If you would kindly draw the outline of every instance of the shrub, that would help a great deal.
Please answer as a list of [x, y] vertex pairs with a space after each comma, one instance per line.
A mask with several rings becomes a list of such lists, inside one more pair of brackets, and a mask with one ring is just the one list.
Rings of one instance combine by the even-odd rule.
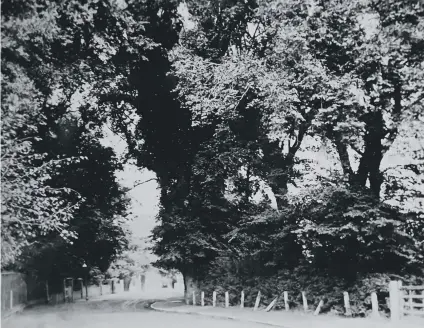
[[275, 309], [284, 309], [283, 291], [288, 291], [290, 309], [303, 309], [302, 290], [306, 293], [310, 309], [315, 309], [320, 301], [324, 299], [324, 304], [321, 310], [322, 313], [331, 312], [341, 315], [345, 314], [343, 295], [345, 291], [349, 293], [351, 309], [354, 316], [366, 316], [371, 313], [371, 293], [376, 292], [378, 297], [379, 309], [382, 314], [389, 314], [387, 300], [389, 293], [388, 289], [390, 280], [397, 279], [403, 280], [404, 284], [423, 284], [422, 280], [415, 276], [401, 276], [385, 274], [369, 274], [360, 276], [354, 281], [350, 281], [319, 272], [304, 265], [297, 267], [293, 270], [282, 270], [273, 275], [260, 277], [242, 277], [225, 273], [216, 267], [217, 272], [211, 273], [208, 280], [203, 282], [201, 287], [207, 297], [212, 301], [212, 291], [216, 291], [219, 306], [225, 303], [225, 290], [230, 293], [230, 306], [240, 305], [240, 292], [244, 290], [246, 307], [253, 307], [255, 302], [258, 291], [261, 291], [261, 304], [267, 306], [275, 297], [279, 297]]

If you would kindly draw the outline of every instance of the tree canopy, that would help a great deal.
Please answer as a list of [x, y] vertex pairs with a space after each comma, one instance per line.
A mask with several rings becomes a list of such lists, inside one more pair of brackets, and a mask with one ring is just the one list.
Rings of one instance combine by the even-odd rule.
[[[127, 161], [154, 172], [160, 189], [160, 206], [152, 236], [152, 250], [159, 258], [155, 265], [168, 270], [177, 269], [193, 284], [210, 283], [215, 268], [228, 270], [230, 277], [247, 280], [255, 276], [275, 277], [290, 270], [304, 277], [310, 272], [328, 275], [349, 283], [370, 274], [417, 274], [423, 267], [423, 181], [424, 7], [418, 0], [361, 1], [241, 0], [190, 1], [75, 1], [64, 2], [4, 0], [2, 16], [2, 190], [2, 257], [7, 265], [16, 262], [44, 277], [79, 269], [82, 261], [105, 273], [113, 261], [116, 270], [136, 262], [130, 255], [125, 222], [131, 215], [125, 189], [116, 182], [115, 173]], [[112, 149], [101, 144], [106, 127], [127, 142], [125, 158], [118, 158]], [[49, 258], [51, 262], [48, 270], [37, 267], [36, 261]]]

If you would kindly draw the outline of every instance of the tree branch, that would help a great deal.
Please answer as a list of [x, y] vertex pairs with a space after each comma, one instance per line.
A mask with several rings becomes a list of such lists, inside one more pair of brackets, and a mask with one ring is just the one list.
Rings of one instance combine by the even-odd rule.
[[136, 183], [133, 187], [129, 189], [129, 191], [134, 189], [139, 186], [148, 182], [155, 180], [157, 181], [157, 178], [150, 178], [150, 179], [140, 182]]
[[350, 177], [353, 173], [346, 144], [342, 142], [341, 138], [339, 136], [335, 138], [334, 139], [334, 143], [336, 147], [337, 152], [339, 156], [340, 162], [342, 166], [343, 172]]
[[355, 144], [349, 143], [349, 146], [358, 154], [362, 156], [363, 154], [363, 152], [358, 149], [359, 148], [354, 145]]
[[243, 101], [247, 94], [250, 89], [250, 86], [248, 86], [245, 91], [242, 95], [237, 104], [235, 107], [235, 109], [237, 109], [242, 101]]
[[385, 147], [384, 148], [383, 152], [385, 153], [390, 147], [393, 143], [398, 133], [398, 129], [401, 119], [401, 113], [402, 109], [401, 102], [401, 96], [402, 96], [401, 92], [402, 90], [400, 84], [396, 84], [394, 87], [393, 96], [394, 102], [394, 106], [392, 111], [392, 115], [395, 126], [391, 129], [389, 131], [389, 135], [387, 138], [389, 144]]
[[134, 104], [134, 100], [135, 100], [133, 96], [126, 94], [115, 94], [109, 93], [111, 94], [104, 94], [100, 95], [99, 99], [99, 103], [100, 105], [108, 102], [112, 102], [117, 103], [121, 101], [123, 101], [132, 105]]

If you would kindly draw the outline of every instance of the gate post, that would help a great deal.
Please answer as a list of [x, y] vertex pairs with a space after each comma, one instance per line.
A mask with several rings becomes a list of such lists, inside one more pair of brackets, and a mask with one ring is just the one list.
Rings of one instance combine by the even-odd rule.
[[372, 292], [371, 294], [372, 312], [374, 317], [379, 317], [379, 311], [378, 300], [376, 292]]
[[84, 290], [84, 286], [83, 279], [81, 278], [79, 278], [80, 282], [81, 292], [81, 299], [85, 298], [84, 297], [83, 294]]
[[401, 307], [402, 305], [400, 292], [400, 288], [403, 282], [399, 281], [390, 281], [389, 286], [390, 311], [391, 313], [390, 317], [392, 322], [396, 322], [400, 320], [402, 311]]

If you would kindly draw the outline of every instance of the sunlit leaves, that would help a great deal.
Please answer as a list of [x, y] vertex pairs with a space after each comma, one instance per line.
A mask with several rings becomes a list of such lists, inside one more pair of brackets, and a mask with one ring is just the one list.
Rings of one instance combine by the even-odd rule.
[[[2, 208], [2, 266], [13, 262], [25, 247], [38, 236], [47, 234], [52, 231], [57, 231], [63, 239], [68, 240], [76, 237], [74, 233], [68, 230], [68, 224], [74, 212], [83, 200], [79, 194], [68, 188], [54, 188], [48, 184], [57, 168], [72, 162], [78, 162], [81, 158], [69, 158], [53, 160], [46, 159], [47, 154], [36, 152], [33, 145], [37, 138], [38, 128], [45, 120], [40, 111], [40, 104], [37, 100], [37, 92], [31, 83], [21, 84], [27, 78], [22, 71], [14, 66], [8, 66], [14, 69], [12, 74], [6, 76], [21, 83], [9, 84], [7, 79], [2, 81], [6, 87], [6, 94], [2, 102], [2, 156], [1, 160]], [[15, 88], [11, 88], [14, 84]]]

